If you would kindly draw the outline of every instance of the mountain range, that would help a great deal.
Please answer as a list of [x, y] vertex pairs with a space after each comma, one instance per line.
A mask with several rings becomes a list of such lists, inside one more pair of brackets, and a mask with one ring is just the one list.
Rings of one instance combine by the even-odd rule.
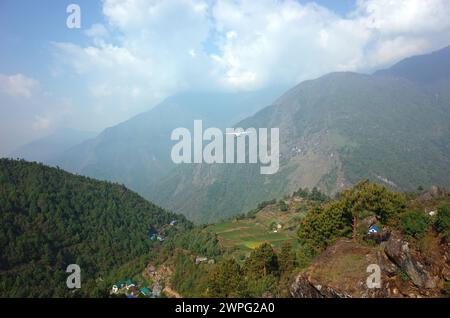
[[[281, 88], [247, 93], [184, 93], [169, 98], [149, 111], [105, 130], [96, 137], [83, 142], [49, 159], [45, 158], [46, 163], [83, 175], [122, 183], [161, 206], [183, 214], [197, 223], [211, 222], [245, 212], [255, 207], [258, 202], [287, 195], [301, 187], [317, 187], [329, 194], [333, 194], [364, 178], [383, 183], [395, 190], [408, 191], [434, 184], [446, 187], [450, 185], [450, 46], [436, 52], [403, 60], [389, 68], [370, 75], [347, 72], [330, 73], [317, 79], [305, 81], [290, 89], [280, 96]], [[177, 127], [192, 129], [194, 119], [202, 119], [204, 127], [280, 128], [280, 169], [275, 175], [261, 175], [259, 164], [172, 164], [169, 151], [175, 142], [170, 140], [170, 132]]]
[[55, 158], [60, 156], [71, 148], [87, 140], [95, 137], [97, 133], [65, 128], [57, 130], [49, 135], [21, 146], [14, 150], [9, 156], [13, 158], [22, 158], [31, 161], [44, 162], [49, 162]]
[[303, 82], [286, 92], [270, 106], [238, 123], [238, 127], [278, 127], [280, 131], [280, 169], [275, 175], [261, 175], [257, 164], [212, 165], [201, 164], [181, 166], [155, 185], [144, 195], [160, 205], [184, 214], [196, 222], [211, 222], [250, 210], [259, 202], [289, 194], [301, 187], [318, 187], [331, 195], [365, 178], [382, 183], [396, 190], [409, 191], [434, 184], [450, 187], [450, 118], [448, 93], [450, 89], [450, 47], [428, 55], [414, 57], [400, 62], [389, 69], [371, 75], [352, 73], [332, 73], [317, 79]]
[[142, 194], [148, 192], [151, 185], [164, 176], [175, 166], [170, 157], [172, 143], [170, 136], [173, 129], [180, 127], [192, 127], [194, 119], [201, 119], [205, 125], [217, 127], [222, 129], [231, 125], [235, 122], [255, 113], [260, 109], [270, 104], [282, 90], [277, 88], [253, 92], [228, 93], [194, 92], [181, 94], [170, 97], [147, 112], [138, 115], [122, 123], [106, 129], [96, 137], [73, 147], [62, 154], [46, 162], [51, 165], [60, 167], [68, 171], [85, 175], [99, 179], [120, 182], [132, 189]]

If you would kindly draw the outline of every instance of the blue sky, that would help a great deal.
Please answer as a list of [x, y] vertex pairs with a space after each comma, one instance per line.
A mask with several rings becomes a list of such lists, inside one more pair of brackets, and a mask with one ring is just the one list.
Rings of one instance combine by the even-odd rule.
[[[61, 1], [43, 0], [35, 1], [13, 0], [2, 0], [0, 3], [0, 35], [4, 44], [1, 51], [0, 69], [4, 72], [12, 72], [17, 71], [32, 72], [35, 68], [38, 75], [46, 65], [36, 62], [35, 58], [41, 60], [50, 59], [49, 54], [49, 41], [73, 41], [81, 44], [86, 40], [81, 30], [77, 29], [70, 30], [65, 27], [67, 15], [65, 7], [73, 1]], [[88, 1], [85, 0], [76, 2], [84, 9], [82, 17], [83, 24], [87, 26], [97, 22], [103, 21], [101, 10], [101, 2], [97, 1]], [[30, 59], [30, 52], [33, 52], [33, 59]]]
[[[25, 73], [37, 78], [42, 76], [42, 80], [46, 80], [45, 74], [48, 70], [51, 60], [51, 42], [72, 42], [87, 46], [88, 40], [82, 31], [96, 23], [106, 23], [102, 11], [102, 1], [90, 0], [82, 0], [74, 1], [66, 0], [62, 1], [48, 0], [31, 1], [27, 0], [1, 0], [0, 5], [0, 37], [4, 45], [0, 51], [0, 73]], [[355, 0], [318, 0], [313, 2], [326, 7], [340, 15], [345, 15], [355, 8]], [[82, 10], [82, 29], [67, 29], [65, 25], [67, 17], [66, 8], [71, 3], [77, 3]], [[208, 43], [204, 45], [212, 49], [214, 44]], [[298, 1], [303, 4], [314, 1]], [[32, 51], [32, 58], [29, 57]]]
[[[20, 145], [64, 127], [86, 130], [99, 131], [149, 109], [167, 96], [188, 90], [240, 91], [262, 89], [276, 85], [288, 87], [333, 71], [349, 71], [368, 72], [391, 65], [402, 58], [435, 50], [450, 44], [450, 7], [445, 0], [343, 0], [339, 1], [249, 0], [111, 0], [97, 1], [89, 0], [55, 1], [1, 0], [0, 8], [0, 155], [5, 155]], [[66, 8], [71, 2], [81, 6], [81, 29], [68, 29]]]

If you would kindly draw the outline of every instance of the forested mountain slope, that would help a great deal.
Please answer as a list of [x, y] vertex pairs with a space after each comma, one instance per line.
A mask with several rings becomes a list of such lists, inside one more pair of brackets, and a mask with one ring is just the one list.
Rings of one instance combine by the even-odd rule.
[[[98, 296], [106, 292], [105, 286], [99, 286], [107, 276], [121, 266], [149, 252], [157, 242], [149, 240], [149, 232], [162, 230], [173, 220], [178, 220], [177, 226], [170, 227], [168, 234], [182, 231], [193, 226], [183, 217], [169, 212], [145, 200], [135, 193], [121, 185], [98, 181], [89, 178], [73, 175], [61, 170], [23, 161], [0, 159], [0, 297], [39, 297]], [[81, 267], [82, 288], [73, 294], [66, 286], [66, 268], [68, 264], [77, 264]]]

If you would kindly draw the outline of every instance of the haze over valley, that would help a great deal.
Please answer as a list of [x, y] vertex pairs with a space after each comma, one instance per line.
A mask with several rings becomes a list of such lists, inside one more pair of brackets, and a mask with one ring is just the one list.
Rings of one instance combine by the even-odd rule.
[[[240, 298], [260, 299], [288, 298], [298, 307], [297, 298], [446, 298], [450, 297], [450, 19], [450, 7], [446, 0], [353, 0], [339, 1], [317, 0], [153, 0], [80, 0], [69, 5], [62, 1], [1, 0], [0, 4], [0, 246], [0, 298], [146, 298], [151, 306], [181, 303], [174, 298]], [[151, 298], [173, 298], [155, 302]]]

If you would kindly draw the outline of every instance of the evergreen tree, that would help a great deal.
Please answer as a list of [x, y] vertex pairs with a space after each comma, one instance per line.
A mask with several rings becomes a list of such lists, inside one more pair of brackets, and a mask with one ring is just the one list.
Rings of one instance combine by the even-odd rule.
[[232, 258], [223, 261], [219, 264], [211, 274], [209, 280], [209, 292], [210, 296], [215, 297], [235, 297], [239, 296], [244, 288], [243, 284], [244, 282], [242, 272], [239, 264]]
[[292, 248], [291, 244], [289, 242], [285, 242], [282, 246], [281, 251], [278, 258], [280, 272], [283, 273], [289, 273], [296, 267], [297, 263], [296, 259], [296, 255]]
[[268, 275], [273, 274], [277, 275], [279, 270], [278, 260], [277, 256], [272, 247], [269, 243], [263, 243], [258, 247], [251, 252], [250, 256], [246, 259], [244, 267], [246, 273], [248, 277], [256, 278], [260, 278]]

